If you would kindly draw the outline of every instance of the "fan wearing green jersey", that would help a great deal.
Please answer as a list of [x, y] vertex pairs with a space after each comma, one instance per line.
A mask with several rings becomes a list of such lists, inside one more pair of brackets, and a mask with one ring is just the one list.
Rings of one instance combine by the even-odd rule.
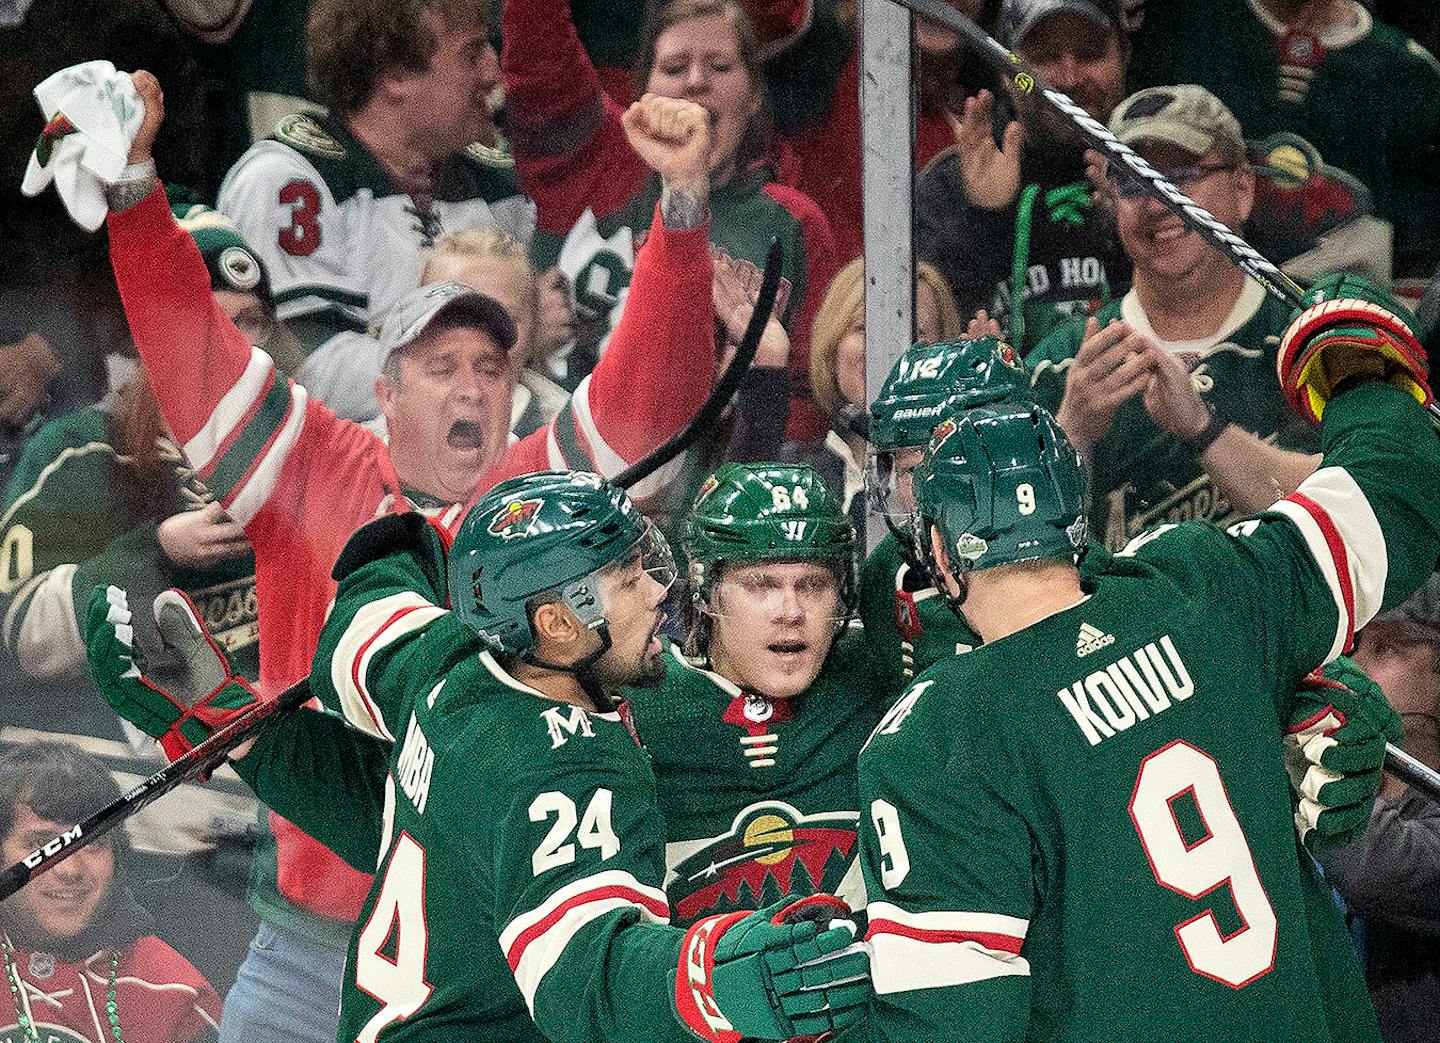
[[815, 470], [806, 465], [728, 463], [705, 479], [684, 531], [693, 621], [685, 649], [666, 641], [664, 679], [657, 687], [626, 690], [638, 733], [652, 760], [666, 832], [666, 890], [676, 923], [818, 892], [835, 892], [855, 906], [864, 904], [858, 869], [855, 757], [888, 703], [888, 691], [872, 669], [864, 639], [846, 625], [854, 606], [854, 535], [840, 499]]
[[899, 358], [871, 406], [867, 482], [873, 509], [885, 519], [889, 533], [867, 557], [861, 572], [859, 610], [875, 666], [886, 675], [891, 694], [896, 696], [919, 674], [941, 658], [970, 651], [980, 641], [963, 620], [948, 610], [921, 562], [911, 534], [910, 518], [914, 505], [911, 476], [937, 423], [958, 412], [999, 401], [1029, 401], [1029, 377], [1012, 347], [992, 337], [976, 337], [931, 344], [915, 343]]
[[[1343, 925], [1295, 844], [1296, 814], [1287, 782], [1284, 730], [1298, 733], [1372, 713], [1359, 694], [1335, 689], [1321, 708], [1298, 684], [1309, 671], [1339, 655], [1364, 623], [1420, 586], [1440, 553], [1440, 498], [1428, 476], [1440, 470], [1440, 441], [1417, 401], [1429, 403], [1424, 352], [1388, 293], [1348, 277], [1326, 281], [1310, 291], [1280, 345], [1278, 371], [1287, 400], [1306, 418], [1322, 422], [1322, 464], [1295, 492], [1227, 530], [1199, 521], [1144, 532], [1099, 570], [1082, 575], [1075, 563], [1085, 538], [1081, 461], [1049, 413], [1031, 404], [973, 410], [938, 426], [915, 477], [917, 522], [934, 576], [985, 643], [969, 654], [943, 660], [908, 688], [861, 752], [862, 849], [876, 995], [868, 1022], [874, 1040], [959, 1040], [1374, 1041], [1380, 1038]], [[1377, 742], [1343, 770], [1378, 772], [1383, 745]]]
[[[846, 907], [828, 895], [703, 918], [686, 932], [671, 926], [664, 891], [664, 835], [646, 755], [612, 699], [621, 686], [652, 684], [663, 678], [658, 609], [674, 576], [668, 547], [622, 492], [594, 474], [544, 471], [505, 482], [478, 500], [461, 524], [446, 563], [439, 534], [420, 518], [385, 518], [359, 531], [338, 563], [339, 589], [310, 681], [321, 701], [340, 704], [372, 734], [339, 735], [333, 718], [300, 711], [262, 738], [238, 765], [260, 794], [357, 861], [379, 841], [378, 868], [351, 944], [342, 996], [340, 1039], [384, 1043], [435, 1038], [735, 1043], [742, 1037], [781, 1039], [831, 1030], [854, 1018], [868, 993], [865, 952], [853, 940]], [[135, 677], [129, 608], [113, 587], [91, 610], [92, 659], [114, 678]], [[331, 770], [354, 781], [356, 807], [337, 811], [347, 794], [330, 789], [329, 806], [307, 810], [328, 780], [303, 776]], [[204, 636], [170, 597], [156, 606], [160, 634]], [[164, 716], [177, 705], [158, 676], [130, 681], [132, 692]], [[181, 717], [237, 701], [241, 682], [223, 683], [217, 692]], [[388, 743], [388, 777], [374, 786], [376, 756]], [[449, 586], [454, 612], [437, 607]]]

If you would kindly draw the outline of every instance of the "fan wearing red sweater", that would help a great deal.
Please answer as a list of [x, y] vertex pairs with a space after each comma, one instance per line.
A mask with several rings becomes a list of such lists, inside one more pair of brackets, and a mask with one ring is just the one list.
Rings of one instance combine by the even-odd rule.
[[[147, 114], [128, 159], [141, 176], [110, 186], [108, 227], [112, 261], [130, 329], [167, 424], [195, 469], [254, 545], [260, 625], [261, 688], [273, 693], [306, 675], [335, 587], [330, 572], [346, 540], [360, 525], [386, 513], [416, 509], [443, 520], [458, 516], [477, 493], [518, 474], [566, 466], [570, 454], [585, 457], [591, 469], [611, 477], [678, 431], [697, 411], [713, 382], [713, 366], [692, 363], [715, 352], [712, 271], [707, 245], [710, 126], [699, 106], [677, 99], [649, 99], [626, 110], [622, 131], [663, 185], [646, 246], [636, 257], [631, 303], [602, 363], [578, 388], [555, 421], [512, 445], [506, 432], [514, 373], [504, 358], [515, 335], [508, 319], [494, 320], [489, 298], [466, 292], [434, 310], [402, 311], [420, 321], [383, 335], [394, 349], [376, 386], [390, 441], [339, 417], [276, 371], [271, 359], [247, 340], [211, 301], [209, 274], [190, 237], [172, 220], [162, 188], [143, 170], [163, 114], [163, 97], [154, 76], [138, 71], [133, 77]], [[256, 1020], [239, 1039], [334, 1040], [343, 951], [370, 881], [284, 820], [272, 819], [277, 849], [257, 870], [252, 899], [265, 923], [241, 973]], [[663, 468], [630, 491], [642, 498], [672, 480], [675, 468]]]
[[[81, 849], [0, 904], [0, 1039], [29, 1043], [196, 1043], [214, 1039], [222, 1005], [216, 992], [195, 967], [152, 933], [155, 924], [124, 884], [129, 848], [123, 827]], [[0, 756], [0, 864], [13, 865], [90, 813], [121, 798], [120, 787], [97, 760], [71, 745], [48, 742], [13, 748]]]
[[[636, 253], [661, 190], [659, 178], [625, 138], [619, 105], [607, 95], [578, 36], [568, 0], [506, 0], [503, 21], [507, 130], [523, 189], [537, 204], [537, 230], [531, 246], [540, 269], [556, 264], [575, 284], [582, 344], [601, 342], [622, 313]], [[792, 341], [789, 433], [792, 438], [814, 437], [826, 429], [808, 389], [808, 340], [814, 312], [837, 266], [830, 226], [815, 202], [794, 189], [770, 182], [768, 104], [757, 37], [745, 11], [735, 0], [675, 0], [657, 7], [641, 36], [635, 93], [687, 99], [706, 110], [712, 142], [709, 171], [711, 248], [758, 287], [770, 240], [777, 237], [784, 250], [783, 280], [776, 308]]]

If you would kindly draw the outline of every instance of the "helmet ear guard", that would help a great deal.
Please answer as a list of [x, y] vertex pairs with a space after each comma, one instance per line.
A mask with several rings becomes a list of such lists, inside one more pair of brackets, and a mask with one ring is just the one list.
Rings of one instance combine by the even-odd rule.
[[661, 534], [638, 512], [624, 492], [593, 473], [560, 471], [535, 473], [501, 483], [476, 501], [461, 523], [450, 552], [448, 569], [453, 609], [498, 653], [520, 656], [530, 652], [534, 641], [530, 615], [536, 604], [556, 600], [567, 605], [584, 627], [597, 631], [608, 648], [609, 636], [598, 576], [605, 568], [638, 555], [643, 565], [653, 560], [663, 586], [673, 582], [674, 566]]

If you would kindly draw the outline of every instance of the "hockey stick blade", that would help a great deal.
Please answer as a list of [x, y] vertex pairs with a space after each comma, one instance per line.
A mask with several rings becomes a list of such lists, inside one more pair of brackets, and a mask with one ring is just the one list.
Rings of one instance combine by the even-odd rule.
[[[916, 14], [950, 27], [970, 43], [999, 76], [1009, 81], [1023, 95], [1038, 93], [1074, 125], [1085, 141], [1147, 190], [1150, 194], [1273, 296], [1293, 308], [1299, 307], [1303, 290], [1292, 278], [1183, 192], [1066, 94], [1045, 86], [1035, 68], [980, 28], [974, 21], [941, 0], [891, 0]], [[1440, 405], [1432, 403], [1428, 408], [1432, 420], [1440, 427]]]
[[1434, 804], [1440, 805], [1440, 774], [1393, 744], [1387, 743], [1385, 756], [1386, 770], [1420, 793]]
[[628, 488], [642, 481], [690, 447], [707, 430], [712, 426], [737, 390], [757, 352], [762, 335], [772, 312], [779, 288], [783, 251], [778, 239], [772, 239], [764, 269], [763, 279], [756, 304], [736, 353], [709, 396], [686, 426], [642, 459], [624, 470], [613, 479], [613, 483], [622, 488]]
[[256, 734], [261, 726], [272, 717], [294, 710], [310, 698], [308, 677], [284, 689], [277, 698], [260, 703], [250, 712], [232, 721], [207, 739], [135, 786], [118, 799], [52, 839], [0, 874], [0, 903], [10, 897], [37, 876], [45, 872], [119, 825], [129, 816], [152, 803], [181, 784], [218, 767], [231, 750]]

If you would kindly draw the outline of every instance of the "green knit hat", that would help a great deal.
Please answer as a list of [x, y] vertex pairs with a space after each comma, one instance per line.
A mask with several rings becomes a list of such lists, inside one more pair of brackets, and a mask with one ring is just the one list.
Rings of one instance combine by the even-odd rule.
[[185, 202], [173, 204], [171, 208], [177, 223], [192, 237], [204, 260], [210, 275], [212, 289], [241, 293], [254, 293], [269, 308], [274, 304], [269, 282], [261, 262], [226, 215], [204, 204]]

